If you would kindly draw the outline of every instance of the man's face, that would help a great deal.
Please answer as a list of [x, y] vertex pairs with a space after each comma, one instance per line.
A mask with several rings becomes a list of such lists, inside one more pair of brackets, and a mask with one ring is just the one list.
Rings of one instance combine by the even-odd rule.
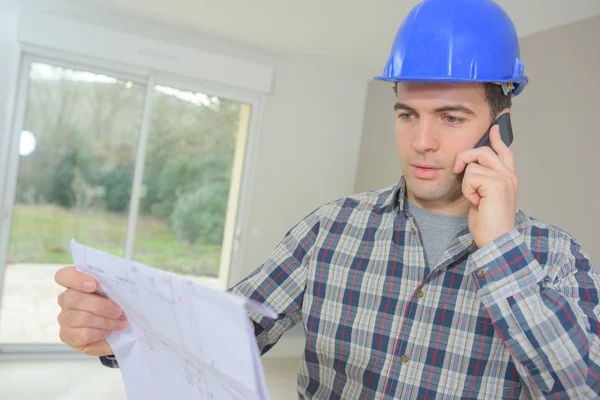
[[463, 200], [461, 189], [461, 176], [451, 173], [457, 156], [460, 152], [472, 148], [489, 128], [492, 122], [489, 104], [486, 100], [484, 86], [480, 84], [443, 84], [421, 83], [398, 83], [397, 90], [395, 132], [401, 165], [406, 181], [409, 199], [422, 206], [433, 205], [444, 207]]

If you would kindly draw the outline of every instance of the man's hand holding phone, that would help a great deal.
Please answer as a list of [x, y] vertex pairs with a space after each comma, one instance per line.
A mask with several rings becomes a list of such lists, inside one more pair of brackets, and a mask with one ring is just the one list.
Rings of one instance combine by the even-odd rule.
[[462, 187], [463, 195], [470, 201], [471, 206], [468, 217], [469, 221], [469, 228], [477, 246], [481, 248], [510, 231], [514, 228], [514, 221], [517, 208], [517, 195], [519, 183], [514, 167], [514, 159], [513, 154], [501, 137], [499, 125], [493, 125], [489, 135], [491, 147], [486, 145], [468, 150], [458, 154], [453, 170], [456, 175], [464, 172]]

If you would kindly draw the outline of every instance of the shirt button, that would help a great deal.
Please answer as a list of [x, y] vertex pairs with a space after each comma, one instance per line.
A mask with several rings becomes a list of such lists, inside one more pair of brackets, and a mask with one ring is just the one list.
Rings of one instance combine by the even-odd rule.
[[417, 297], [419, 298], [423, 298], [425, 294], [423, 290], [419, 290], [417, 293]]
[[418, 234], [417, 233], [416, 229], [414, 228], [411, 229], [411, 234], [414, 235]]
[[408, 363], [410, 361], [410, 357], [407, 355], [403, 355], [401, 358], [402, 362], [404, 363]]
[[477, 269], [476, 272], [477, 277], [482, 278], [485, 276], [485, 271], [481, 268], [479, 269]]

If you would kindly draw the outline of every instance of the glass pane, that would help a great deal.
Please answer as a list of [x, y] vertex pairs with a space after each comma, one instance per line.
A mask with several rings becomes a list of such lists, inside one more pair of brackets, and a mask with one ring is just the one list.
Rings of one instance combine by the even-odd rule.
[[242, 164], [250, 112], [250, 105], [199, 93], [162, 86], [155, 86], [140, 206], [133, 257], [137, 261], [183, 275], [190, 279], [217, 287], [223, 247], [229, 245], [223, 241], [227, 217], [236, 206], [237, 180]]
[[18, 178], [11, 228], [0, 318], [0, 343], [59, 343], [57, 317], [59, 309], [55, 299], [62, 289], [54, 283], [54, 272], [63, 266], [73, 264], [68, 241], [73, 238], [80, 242], [119, 255], [123, 255], [134, 167], [145, 92], [145, 85], [85, 71], [80, 71], [39, 63], [31, 63], [25, 121], [20, 140]]

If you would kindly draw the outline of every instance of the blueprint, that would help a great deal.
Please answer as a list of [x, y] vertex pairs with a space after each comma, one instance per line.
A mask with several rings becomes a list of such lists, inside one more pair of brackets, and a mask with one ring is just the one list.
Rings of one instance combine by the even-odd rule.
[[120, 367], [128, 399], [132, 400], [165, 399], [191, 399], [258, 400], [269, 399], [252, 324], [247, 312], [258, 312], [274, 319], [274, 313], [260, 304], [238, 296], [199, 285], [170, 273], [112, 255], [79, 244], [73, 239], [71, 245], [74, 264], [78, 270], [95, 278], [99, 282], [98, 293], [116, 302], [123, 310], [128, 321], [128, 328], [111, 334], [107, 340], [113, 351]]

